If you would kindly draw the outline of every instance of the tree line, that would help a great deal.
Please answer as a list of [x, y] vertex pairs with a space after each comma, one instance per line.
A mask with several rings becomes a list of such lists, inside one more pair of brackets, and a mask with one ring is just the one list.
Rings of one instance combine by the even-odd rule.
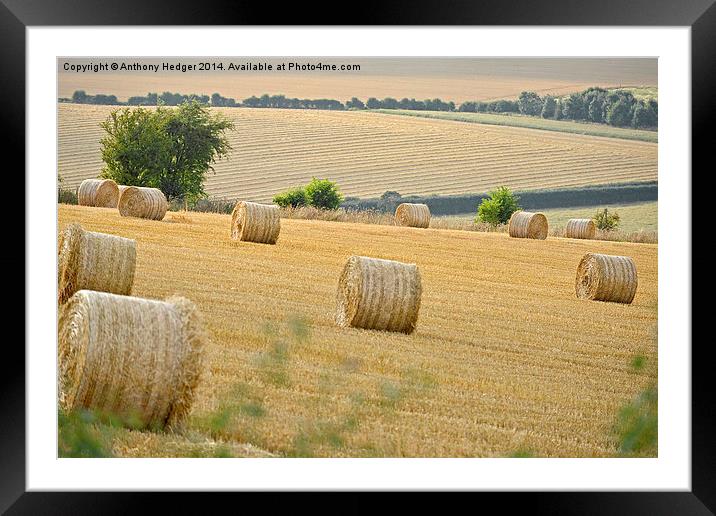
[[658, 102], [654, 99], [637, 99], [630, 91], [619, 89], [610, 91], [600, 87], [591, 87], [579, 93], [574, 93], [564, 97], [547, 96], [541, 97], [533, 91], [523, 91], [516, 101], [474, 102], [464, 102], [458, 110], [462, 112], [518, 112], [524, 115], [541, 117], [546, 119], [587, 121], [607, 124], [618, 127], [656, 128], [658, 124]]
[[186, 102], [197, 102], [203, 105], [218, 107], [239, 107], [334, 110], [393, 109], [436, 111], [449, 111], [493, 113], [516, 113], [548, 119], [584, 121], [607, 124], [618, 127], [656, 128], [658, 124], [658, 102], [654, 99], [637, 99], [631, 92], [622, 89], [608, 90], [598, 87], [594, 87], [562, 97], [548, 95], [542, 96], [532, 91], [523, 91], [516, 100], [503, 99], [494, 101], [465, 101], [457, 107], [453, 101], [446, 102], [438, 98], [422, 100], [404, 98], [400, 100], [390, 97], [381, 100], [371, 96], [365, 103], [356, 97], [344, 103], [334, 99], [307, 99], [291, 98], [284, 95], [270, 95], [252, 96], [241, 101], [215, 93], [210, 96], [194, 94], [185, 95], [171, 92], [149, 93], [145, 96], [132, 96], [125, 102], [119, 101], [115, 95], [89, 95], [83, 90], [75, 91], [71, 99], [60, 99], [60, 101], [87, 104], [145, 106], [178, 106]]
[[241, 101], [215, 93], [210, 96], [195, 94], [184, 95], [179, 93], [165, 92], [160, 94], [154, 93], [149, 93], [145, 96], [132, 96], [125, 102], [119, 101], [115, 95], [89, 95], [83, 90], [76, 90], [70, 99], [60, 97], [59, 102], [69, 102], [81, 104], [143, 106], [178, 106], [186, 102], [196, 101], [201, 104], [216, 107], [237, 107], [334, 110], [367, 109], [398, 109], [444, 111], [456, 111], [456, 106], [454, 102], [445, 102], [438, 98], [422, 100], [410, 99], [405, 98], [399, 101], [389, 97], [382, 100], [372, 97], [368, 99], [365, 103], [355, 97], [345, 103], [332, 99], [309, 99], [291, 98], [284, 95], [272, 95], [264, 94], [260, 97], [252, 96]]

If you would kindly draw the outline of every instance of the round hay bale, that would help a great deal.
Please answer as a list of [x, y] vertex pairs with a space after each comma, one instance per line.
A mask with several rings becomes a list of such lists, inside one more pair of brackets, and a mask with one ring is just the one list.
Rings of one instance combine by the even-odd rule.
[[85, 290], [80, 290], [62, 308], [59, 320], [59, 335], [58, 350], [60, 406], [69, 411], [82, 408], [116, 415], [130, 420], [140, 428], [162, 428], [180, 423], [189, 412], [202, 371], [204, 350], [207, 338], [201, 316], [193, 303], [183, 298], [174, 297], [159, 301]]
[[142, 218], [156, 220], [162, 220], [164, 217], [168, 208], [168, 203], [166, 198], [161, 190], [153, 188], [129, 186], [124, 189], [123, 194], [119, 197], [118, 208], [121, 216], [125, 216]]
[[232, 213], [231, 228], [231, 236], [233, 240], [253, 242], [258, 243], [275, 244], [278, 238], [280, 231], [280, 212], [278, 207], [274, 205], [261, 204], [245, 201], [241, 201], [236, 204]]
[[577, 269], [576, 282], [576, 294], [578, 298], [583, 299], [606, 301], [621, 303], [631, 303], [635, 295], [638, 283], [636, 266], [632, 258], [624, 256], [616, 256], [592, 253], [587, 253], [580, 262]]
[[592, 239], [595, 237], [596, 227], [592, 219], [569, 219], [566, 225], [565, 231], [565, 235], [567, 238], [588, 239]]
[[395, 221], [397, 225], [410, 227], [425, 228], [429, 227], [431, 217], [429, 207], [425, 204], [402, 203], [396, 208], [395, 217]]
[[358, 256], [350, 256], [340, 276], [338, 284], [336, 321], [339, 326], [399, 332], [410, 334], [415, 330], [421, 302], [422, 289], [420, 272], [417, 265], [388, 260]]
[[119, 190], [117, 185], [113, 180], [107, 179], [88, 179], [81, 182], [77, 192], [78, 204], [86, 206], [104, 207], [108, 207], [112, 208], [116, 207], [119, 197]]
[[130, 187], [126, 185], [118, 185], [118, 192], [117, 207], [116, 205], [117, 209], [119, 205], [119, 200], [121, 197], [121, 196], [126, 189]]
[[58, 303], [63, 304], [78, 290], [85, 289], [127, 295], [131, 293], [134, 278], [136, 262], [136, 244], [135, 240], [107, 234], [86, 231], [78, 224], [71, 224], [59, 235], [58, 254]]
[[543, 239], [547, 238], [548, 228], [548, 224], [546, 216], [541, 213], [535, 213], [523, 211], [518, 211], [513, 213], [510, 219], [508, 229], [510, 237], [520, 238]]

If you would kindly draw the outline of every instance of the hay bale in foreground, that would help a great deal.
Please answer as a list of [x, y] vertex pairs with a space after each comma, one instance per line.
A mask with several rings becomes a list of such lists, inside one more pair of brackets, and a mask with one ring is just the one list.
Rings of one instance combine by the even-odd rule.
[[232, 213], [231, 228], [231, 236], [233, 240], [253, 242], [258, 243], [275, 244], [278, 238], [280, 231], [280, 212], [278, 207], [274, 205], [261, 204], [245, 201], [241, 201], [236, 204]]
[[204, 350], [207, 338], [201, 317], [193, 303], [183, 298], [175, 297], [160, 301], [82, 290], [74, 295], [63, 308], [60, 314], [58, 352], [60, 406], [69, 411], [81, 408], [112, 414], [132, 420], [140, 427], [162, 428], [180, 423], [189, 412], [202, 371]]
[[429, 227], [431, 217], [429, 207], [425, 204], [402, 203], [396, 208], [395, 217], [395, 221], [397, 225], [410, 227], [425, 228]]
[[338, 284], [336, 322], [340, 326], [399, 332], [410, 334], [415, 330], [421, 302], [422, 289], [420, 272], [417, 265], [388, 260], [358, 256], [350, 256], [340, 276]]
[[569, 219], [566, 225], [565, 231], [565, 235], [567, 238], [586, 239], [593, 239], [596, 232], [596, 227], [592, 219]]
[[118, 208], [121, 216], [125, 216], [142, 218], [156, 220], [162, 220], [164, 217], [168, 208], [168, 203], [166, 198], [161, 190], [153, 188], [129, 186], [124, 189], [123, 194], [119, 197]]
[[58, 254], [58, 303], [63, 304], [78, 290], [85, 289], [127, 295], [131, 293], [134, 278], [136, 262], [136, 244], [135, 240], [108, 234], [86, 231], [78, 224], [71, 224], [59, 235]]
[[624, 256], [616, 256], [592, 253], [587, 253], [580, 262], [577, 269], [576, 282], [576, 294], [578, 298], [583, 299], [606, 301], [621, 303], [631, 303], [635, 295], [638, 283], [636, 266], [632, 258]]
[[513, 213], [510, 219], [508, 228], [509, 236], [517, 238], [546, 239], [548, 232], [548, 222], [546, 216], [541, 213], [535, 213], [523, 211], [518, 211]]
[[78, 205], [101, 207], [108, 207], [112, 208], [116, 207], [119, 197], [119, 189], [117, 185], [113, 180], [107, 179], [88, 179], [81, 182], [77, 192]]

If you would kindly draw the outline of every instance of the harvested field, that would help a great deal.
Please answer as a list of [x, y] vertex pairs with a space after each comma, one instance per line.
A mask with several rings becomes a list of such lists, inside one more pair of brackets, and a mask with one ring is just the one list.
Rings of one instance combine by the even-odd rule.
[[[216, 163], [216, 174], [208, 174], [205, 190], [212, 197], [269, 203], [273, 195], [289, 187], [308, 182], [314, 176], [337, 181], [344, 195], [374, 199], [390, 189], [403, 195], [458, 194], [484, 192], [503, 184], [517, 190], [591, 185], [638, 181], [657, 180], [657, 144], [652, 143], [519, 128], [351, 111], [346, 112], [235, 108], [215, 108], [233, 120], [237, 129], [229, 135], [234, 149], [228, 159]], [[84, 179], [97, 177], [102, 167], [99, 141], [103, 133], [98, 124], [116, 107], [59, 104], [59, 171], [65, 188], [75, 188]]]
[[[186, 432], [158, 440], [152, 433], [128, 432], [113, 450], [123, 456], [155, 456], [188, 453], [213, 455], [219, 443], [237, 454], [293, 456], [507, 456], [526, 451], [535, 456], [588, 457], [617, 455], [618, 441], [613, 429], [620, 408], [656, 380], [657, 245], [573, 240], [551, 237], [546, 240], [512, 239], [503, 233], [485, 233], [287, 219], [282, 220], [281, 237], [275, 246], [246, 243], [238, 247], [229, 239], [229, 215], [191, 213], [186, 224], [172, 213], [162, 223], [123, 217], [114, 209], [59, 205], [59, 230], [76, 221], [88, 230], [104, 232], [138, 240], [134, 295], [160, 300], [174, 294], [191, 299], [203, 315], [210, 337], [206, 359], [208, 373], [199, 386]], [[349, 255], [370, 256], [419, 265], [423, 290], [418, 325], [412, 335], [337, 327], [335, 322], [336, 292], [339, 276]], [[631, 305], [580, 300], [575, 297], [575, 270], [586, 252], [633, 257], [640, 275], [636, 295]], [[637, 355], [647, 364], [638, 370], [629, 366]]]

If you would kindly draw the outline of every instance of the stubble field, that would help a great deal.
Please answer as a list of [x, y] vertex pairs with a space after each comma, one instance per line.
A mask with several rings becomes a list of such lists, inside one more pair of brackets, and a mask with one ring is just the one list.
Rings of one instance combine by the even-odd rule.
[[[116, 210], [58, 205], [59, 229], [77, 221], [86, 229], [137, 239], [137, 266], [133, 295], [157, 299], [179, 293], [195, 302], [205, 318], [210, 337], [206, 372], [186, 429], [170, 435], [122, 430], [114, 440], [114, 452], [122, 456], [209, 454], [220, 444], [222, 453], [245, 456], [268, 454], [283, 456], [508, 456], [516, 454], [570, 457], [613, 456], [619, 449], [614, 427], [619, 409], [656, 379], [657, 245], [551, 239], [545, 241], [519, 240], [500, 234], [284, 219], [277, 246], [230, 242], [229, 215], [169, 212], [163, 222], [120, 217]], [[412, 335], [339, 328], [333, 322], [338, 275], [352, 253], [419, 264], [424, 288], [418, 326]], [[589, 251], [633, 256], [640, 280], [633, 304], [627, 305], [576, 300], [573, 285], [580, 256]], [[640, 356], [648, 367], [637, 370], [630, 365]]]
[[[267, 202], [277, 193], [289, 187], [305, 183], [315, 176], [337, 181], [344, 195], [374, 198], [389, 190], [411, 195], [480, 193], [504, 184], [518, 190], [657, 180], [657, 144], [645, 142], [546, 131], [361, 112], [341, 112], [302, 110], [215, 108], [235, 122], [236, 130], [229, 135], [233, 150], [229, 158], [216, 164], [216, 174], [209, 173], [205, 189], [211, 197]], [[115, 107], [59, 104], [58, 169], [65, 188], [76, 188], [82, 180], [98, 176], [102, 167], [99, 141], [103, 132], [99, 125]]]

